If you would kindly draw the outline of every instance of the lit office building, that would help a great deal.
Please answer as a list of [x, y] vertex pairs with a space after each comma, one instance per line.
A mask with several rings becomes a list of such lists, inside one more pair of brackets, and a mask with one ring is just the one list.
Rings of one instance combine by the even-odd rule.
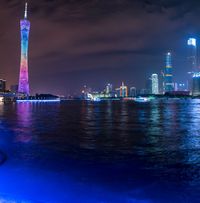
[[130, 89], [130, 93], [129, 96], [132, 97], [136, 97], [137, 95], [136, 88], [135, 87], [131, 87]]
[[165, 59], [166, 67], [165, 65], [164, 78], [164, 90], [165, 94], [166, 92], [170, 92], [174, 90], [174, 85], [172, 79], [173, 75], [172, 74], [172, 54], [169, 52], [168, 52], [165, 57], [166, 57]]
[[197, 70], [197, 46], [196, 39], [194, 38], [189, 38], [188, 41], [188, 52], [189, 50], [188, 55], [188, 59], [190, 72], [196, 72]]
[[120, 97], [127, 97], [128, 95], [128, 90], [127, 86], [124, 85], [124, 82], [122, 82], [122, 85], [120, 87]]
[[106, 87], [105, 91], [106, 93], [107, 94], [111, 94], [112, 92], [112, 84], [107, 84]]
[[159, 85], [158, 78], [158, 74], [152, 74], [151, 78], [152, 86], [152, 94], [159, 94]]
[[198, 72], [197, 67], [197, 43], [195, 38], [189, 38], [187, 42], [188, 48], [188, 70], [190, 74], [188, 76], [188, 87], [191, 92], [193, 92], [193, 84], [194, 86], [193, 79], [193, 74]]
[[5, 92], [6, 90], [6, 80], [0, 79], [0, 92]]
[[200, 96], [200, 73], [194, 73], [192, 81], [193, 81], [192, 95], [195, 96]]

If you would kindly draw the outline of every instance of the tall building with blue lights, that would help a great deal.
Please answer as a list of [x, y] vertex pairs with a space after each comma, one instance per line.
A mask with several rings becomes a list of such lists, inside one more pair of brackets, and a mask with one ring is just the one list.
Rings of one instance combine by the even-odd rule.
[[197, 72], [193, 74], [192, 87], [193, 87], [192, 90], [192, 95], [195, 96], [200, 96], [200, 73]]
[[28, 43], [29, 39], [30, 23], [27, 19], [27, 4], [26, 2], [25, 7], [24, 20], [23, 18], [20, 22], [21, 38], [21, 57], [20, 70], [19, 81], [18, 92], [25, 95], [29, 95], [30, 94], [29, 85], [28, 67]]
[[165, 64], [164, 79], [164, 92], [167, 93], [165, 92], [170, 92], [174, 90], [173, 78], [172, 71], [172, 56], [171, 52], [167, 52], [169, 53], [166, 53], [165, 58]]
[[197, 70], [197, 43], [195, 38], [189, 38], [187, 43], [188, 45], [188, 59], [190, 72], [196, 72]]

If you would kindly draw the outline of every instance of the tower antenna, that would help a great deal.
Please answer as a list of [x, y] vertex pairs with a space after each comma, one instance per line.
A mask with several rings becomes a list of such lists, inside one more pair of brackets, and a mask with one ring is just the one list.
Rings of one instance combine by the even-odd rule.
[[27, 19], [27, 14], [28, 4], [29, 3], [25, 2], [25, 7], [24, 18]]

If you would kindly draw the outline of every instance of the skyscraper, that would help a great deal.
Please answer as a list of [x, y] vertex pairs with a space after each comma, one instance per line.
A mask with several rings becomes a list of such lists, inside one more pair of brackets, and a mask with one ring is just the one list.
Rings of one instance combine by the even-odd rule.
[[192, 79], [193, 84], [192, 95], [195, 96], [200, 96], [200, 73], [194, 73], [193, 76], [193, 81]]
[[158, 74], [152, 74], [151, 78], [152, 84], [152, 94], [159, 94], [159, 87], [158, 78]]
[[189, 49], [188, 58], [190, 72], [196, 72], [197, 70], [197, 46], [196, 39], [194, 38], [190, 38], [188, 39], [188, 43], [187, 43], [189, 48], [188, 51]]
[[127, 97], [128, 95], [128, 90], [127, 86], [124, 85], [124, 82], [122, 82], [122, 85], [120, 87], [120, 97]]
[[112, 83], [111, 85], [110, 83], [106, 85], [105, 93], [107, 94], [111, 94], [112, 92]]
[[28, 68], [28, 43], [29, 39], [30, 23], [27, 19], [27, 4], [26, 2], [25, 7], [24, 20], [23, 18], [20, 22], [21, 38], [21, 57], [20, 70], [19, 81], [18, 92], [23, 94], [28, 95], [30, 94], [29, 85]]
[[5, 92], [6, 90], [6, 80], [2, 79], [0, 79], [0, 92]]
[[169, 51], [167, 54], [166, 52], [165, 58], [165, 62], [166, 64], [164, 74], [164, 89], [165, 93], [168, 92], [170, 92], [174, 90], [174, 86], [172, 80], [173, 75], [172, 74], [172, 55]]
[[136, 97], [137, 96], [136, 87], [132, 87], [130, 88], [130, 92], [129, 96], [132, 97]]

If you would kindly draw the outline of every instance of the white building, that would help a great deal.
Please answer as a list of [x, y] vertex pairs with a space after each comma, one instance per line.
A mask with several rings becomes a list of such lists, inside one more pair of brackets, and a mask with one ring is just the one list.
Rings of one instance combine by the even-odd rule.
[[152, 74], [151, 78], [152, 84], [152, 94], [159, 94], [159, 85], [158, 78], [158, 74]]

